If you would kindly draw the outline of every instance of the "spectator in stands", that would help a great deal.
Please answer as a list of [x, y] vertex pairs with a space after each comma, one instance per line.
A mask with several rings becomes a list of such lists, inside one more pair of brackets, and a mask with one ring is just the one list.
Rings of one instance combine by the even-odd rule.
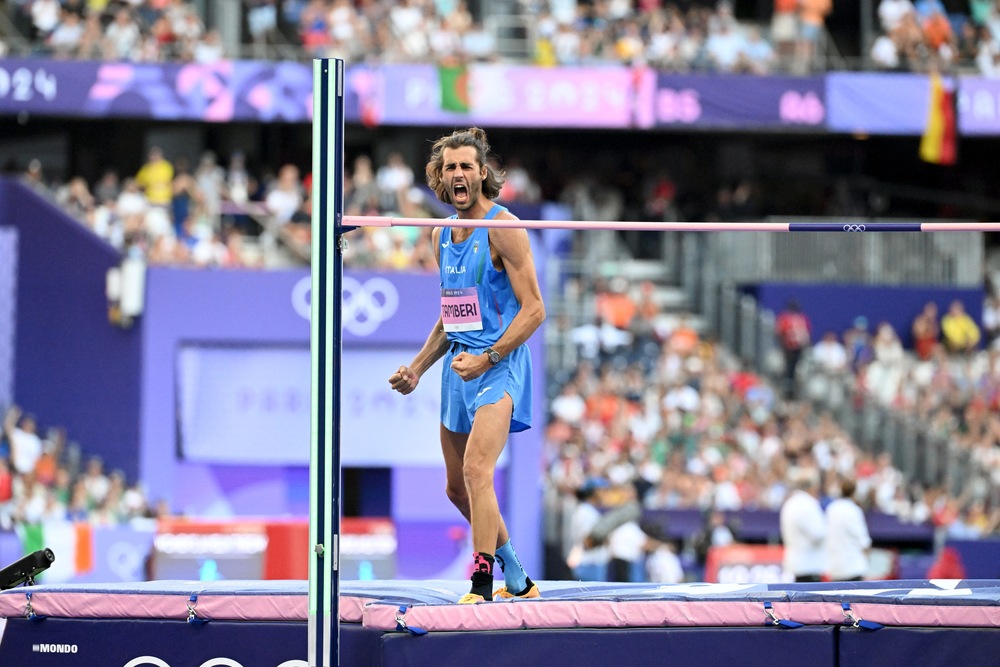
[[796, 63], [805, 67], [807, 71], [814, 71], [817, 67], [825, 65], [825, 62], [820, 62], [817, 58], [821, 55], [818, 50], [825, 40], [825, 26], [826, 16], [831, 12], [833, 7], [832, 0], [801, 0], [798, 5], [799, 10], [800, 30], [799, 39], [796, 46]]
[[791, 397], [795, 395], [797, 382], [796, 377], [799, 362], [803, 354], [811, 346], [811, 325], [807, 316], [802, 311], [797, 299], [790, 299], [786, 304], [785, 308], [778, 316], [775, 323], [775, 331], [784, 354], [785, 366], [785, 384], [784, 391], [786, 396]]
[[743, 49], [743, 65], [742, 70], [750, 74], [763, 75], [769, 74], [774, 70], [776, 62], [776, 55], [772, 46], [763, 35], [759, 27], [752, 25], [747, 28], [745, 41]]
[[85, 26], [81, 16], [77, 13], [64, 9], [61, 14], [61, 20], [49, 36], [46, 42], [51, 51], [54, 58], [63, 59], [74, 57], [78, 52], [83, 38]]
[[87, 506], [92, 509], [100, 506], [104, 501], [108, 494], [111, 484], [110, 480], [104, 471], [104, 466], [103, 459], [98, 456], [91, 456], [88, 461], [85, 472], [81, 478], [82, 485], [85, 491]]
[[926, 361], [930, 359], [933, 351], [940, 341], [940, 329], [938, 321], [938, 308], [935, 302], [929, 301], [923, 307], [920, 313], [914, 318], [911, 329], [914, 352], [919, 360]]
[[799, 34], [800, 28], [798, 16], [798, 0], [774, 0], [773, 12], [771, 22], [771, 38], [774, 42], [777, 55], [780, 65], [785, 71], [790, 70], [795, 58], [796, 45], [799, 40]]
[[56, 200], [76, 217], [83, 218], [92, 211], [95, 205], [95, 200], [89, 189], [86, 180], [78, 176], [70, 179], [66, 186], [59, 188], [56, 193]]
[[880, 34], [873, 43], [869, 54], [874, 65], [877, 69], [886, 70], [896, 70], [900, 68], [901, 62], [898, 45], [892, 35], [886, 34]]
[[782, 505], [779, 515], [781, 539], [784, 546], [784, 569], [794, 576], [796, 582], [818, 582], [827, 569], [824, 549], [827, 532], [826, 519], [819, 501], [820, 485], [819, 471], [811, 467], [799, 467], [792, 472], [791, 479], [794, 489]]
[[113, 168], [108, 168], [103, 170], [101, 177], [95, 185], [93, 189], [94, 195], [98, 203], [106, 203], [116, 200], [120, 192], [121, 186], [119, 179], [118, 171]]
[[134, 20], [130, 9], [122, 7], [115, 14], [115, 19], [104, 29], [104, 50], [105, 58], [112, 60], [134, 60], [139, 52], [139, 48], [142, 41], [142, 35], [138, 23]]
[[709, 35], [705, 43], [705, 53], [713, 69], [720, 72], [733, 72], [741, 69], [745, 62], [745, 41], [742, 35], [736, 30], [734, 25], [735, 21], [727, 11], [722, 13], [712, 25]]
[[699, 333], [692, 325], [689, 313], [681, 313], [678, 317], [676, 324], [669, 333], [665, 342], [666, 347], [669, 352], [682, 358], [688, 357], [696, 353], [701, 340]]
[[822, 401], [831, 406], [840, 405], [846, 397], [845, 382], [850, 371], [846, 349], [834, 331], [827, 331], [820, 340], [811, 349], [811, 372], [807, 373], [804, 384], [804, 395], [813, 400]]
[[264, 202], [267, 210], [278, 225], [283, 225], [291, 221], [303, 204], [303, 194], [298, 167], [292, 164], [286, 164], [281, 167], [277, 178], [269, 189]]
[[889, 405], [896, 400], [899, 391], [903, 376], [904, 351], [900, 341], [892, 325], [887, 322], [881, 322], [872, 344], [874, 356], [872, 363], [868, 367], [865, 377], [865, 386], [882, 405]]
[[861, 581], [869, 571], [868, 552], [872, 544], [864, 512], [853, 499], [857, 488], [856, 482], [849, 478], [843, 478], [840, 484], [839, 497], [831, 502], [826, 509], [827, 532], [825, 544], [827, 563], [827, 577], [833, 581]]
[[30, 10], [36, 38], [42, 41], [47, 40], [60, 23], [61, 18], [62, 8], [58, 0], [32, 0]]
[[881, 27], [887, 34], [891, 34], [897, 30], [901, 23], [903, 16], [915, 14], [915, 9], [911, 0], [880, 0], [878, 7], [878, 14]]
[[922, 21], [923, 36], [930, 55], [930, 65], [935, 68], [946, 69], [951, 65], [957, 55], [957, 41], [948, 18], [943, 11], [935, 9]]
[[596, 307], [597, 313], [602, 320], [607, 322], [616, 328], [625, 331], [630, 330], [633, 321], [637, 314], [637, 306], [630, 294], [630, 286], [628, 280], [621, 276], [616, 276], [607, 283], [607, 289], [599, 289], [596, 298]]
[[567, 564], [575, 578], [582, 581], [600, 582], [608, 580], [608, 570], [609, 554], [607, 545], [603, 543], [595, 543], [589, 535], [600, 520], [603, 506], [601, 495], [608, 485], [606, 480], [599, 478], [591, 478], [576, 490], [577, 505], [570, 518], [570, 535], [571, 547], [567, 560]]
[[345, 210], [350, 210], [352, 214], [359, 215], [377, 214], [381, 212], [380, 205], [381, 198], [378, 184], [376, 182], [371, 160], [367, 155], [360, 155], [353, 161], [353, 169], [351, 173], [351, 185], [349, 194], [345, 192]]
[[114, 209], [116, 215], [121, 221], [125, 242], [130, 245], [135, 244], [144, 248], [148, 241], [144, 226], [145, 215], [149, 208], [149, 203], [133, 177], [124, 179], [122, 188], [115, 202]]
[[812, 357], [822, 372], [831, 375], [840, 375], [848, 370], [848, 361], [847, 350], [838, 338], [836, 332], [829, 330], [824, 333], [822, 338], [812, 349]]
[[984, 302], [982, 318], [982, 329], [984, 344], [987, 349], [991, 349], [995, 347], [995, 342], [1000, 336], [1000, 297], [993, 293], [988, 293]]
[[135, 182], [143, 191], [149, 204], [153, 206], [167, 207], [170, 205], [173, 193], [174, 166], [164, 156], [162, 149], [158, 146], [151, 146], [148, 152], [147, 160], [135, 175]]
[[388, 156], [385, 164], [376, 171], [376, 184], [380, 192], [381, 206], [385, 211], [393, 211], [398, 209], [398, 194], [402, 191], [408, 191], [414, 182], [414, 172], [406, 163], [400, 153], [392, 152]]
[[942, 317], [941, 326], [943, 341], [948, 351], [954, 354], [968, 354], [977, 349], [981, 338], [981, 333], [978, 324], [966, 313], [963, 302], [957, 299], [951, 302], [948, 312]]
[[182, 157], [177, 160], [176, 168], [174, 172], [172, 186], [172, 195], [170, 205], [170, 215], [174, 228], [174, 236], [181, 240], [185, 235], [185, 229], [193, 207], [197, 205], [197, 201], [201, 196], [198, 185], [189, 169], [187, 159]]
[[85, 15], [83, 30], [78, 49], [74, 55], [80, 60], [100, 60], [105, 58], [104, 33], [104, 27], [101, 21], [101, 13], [92, 10]]
[[37, 423], [33, 415], [24, 413], [18, 405], [12, 405], [6, 413], [3, 424], [3, 428], [10, 451], [10, 458], [13, 469], [17, 474], [22, 475], [34, 474], [35, 465], [42, 453], [42, 442], [37, 433]]
[[266, 44], [274, 39], [278, 27], [276, 3], [272, 0], [244, 0], [247, 10], [246, 16], [250, 35], [255, 44]]
[[201, 155], [198, 166], [193, 175], [200, 198], [204, 208], [204, 213], [207, 217], [212, 229], [217, 231], [221, 228], [220, 218], [223, 198], [226, 194], [226, 171], [218, 164], [215, 152], [207, 151]]
[[31, 189], [42, 192], [46, 190], [42, 164], [40, 160], [36, 158], [32, 158], [29, 162], [23, 176], [22, 182]]
[[868, 321], [866, 316], [857, 316], [854, 320], [851, 328], [845, 331], [843, 338], [845, 347], [848, 352], [849, 362], [852, 368], [856, 373], [869, 364], [873, 358], [874, 354], [871, 337], [868, 328]]
[[147, 160], [140, 168], [135, 177], [135, 183], [144, 193], [148, 207], [145, 212], [143, 224], [145, 231], [152, 240], [174, 232], [170, 209], [174, 193], [174, 165], [164, 157], [162, 149], [157, 145], [149, 148]]
[[226, 56], [225, 50], [220, 32], [216, 29], [212, 29], [205, 32], [203, 38], [196, 41], [191, 54], [193, 61], [202, 64], [212, 64], [223, 60]]
[[956, 51], [955, 57], [953, 63], [957, 67], [970, 70], [976, 68], [976, 60], [978, 55], [980, 39], [979, 36], [979, 30], [975, 24], [969, 20], [962, 20], [957, 32], [955, 45]]

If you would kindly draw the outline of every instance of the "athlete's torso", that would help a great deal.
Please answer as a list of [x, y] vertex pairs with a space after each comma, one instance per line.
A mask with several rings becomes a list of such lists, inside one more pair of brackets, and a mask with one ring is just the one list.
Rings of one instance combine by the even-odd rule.
[[[485, 228], [474, 228], [468, 238], [458, 243], [452, 241], [451, 227], [443, 227], [440, 237], [440, 269], [442, 296], [442, 318], [449, 339], [472, 347], [480, 348], [492, 345], [501, 337], [520, 307], [512, 288], [506, 271], [498, 271], [493, 265], [489, 240], [489, 230]], [[484, 219], [492, 219], [506, 208], [495, 204]]]

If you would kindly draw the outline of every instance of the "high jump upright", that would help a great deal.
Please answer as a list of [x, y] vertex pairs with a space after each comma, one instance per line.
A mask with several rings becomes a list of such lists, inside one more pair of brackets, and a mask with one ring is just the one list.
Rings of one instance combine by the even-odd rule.
[[344, 125], [344, 61], [339, 59], [315, 59], [313, 63], [313, 111], [311, 289], [311, 419], [308, 632], [308, 662], [311, 667], [335, 667], [339, 665], [339, 568], [341, 493], [340, 389], [341, 385], [342, 323], [343, 234], [351, 229], [342, 226], [343, 203]]

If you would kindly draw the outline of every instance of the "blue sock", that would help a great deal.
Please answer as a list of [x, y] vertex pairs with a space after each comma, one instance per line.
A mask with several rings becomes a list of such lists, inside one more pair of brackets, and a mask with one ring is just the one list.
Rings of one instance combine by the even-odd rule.
[[505, 544], [497, 549], [495, 556], [496, 560], [500, 565], [503, 572], [506, 587], [508, 591], [513, 594], [518, 594], [524, 591], [527, 586], [528, 578], [511, 544], [509, 539]]

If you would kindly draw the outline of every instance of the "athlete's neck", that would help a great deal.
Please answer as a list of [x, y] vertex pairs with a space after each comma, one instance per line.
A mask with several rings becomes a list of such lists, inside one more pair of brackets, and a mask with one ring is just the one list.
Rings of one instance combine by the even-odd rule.
[[483, 220], [489, 212], [494, 207], [494, 202], [481, 196], [476, 202], [466, 209], [456, 209], [457, 218], [461, 220]]

